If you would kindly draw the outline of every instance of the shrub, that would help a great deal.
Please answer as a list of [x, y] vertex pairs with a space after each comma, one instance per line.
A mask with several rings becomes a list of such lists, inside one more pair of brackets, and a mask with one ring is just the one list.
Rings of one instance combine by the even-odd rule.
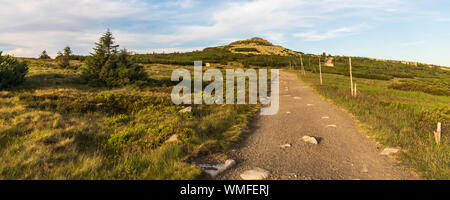
[[44, 50], [39, 57], [39, 59], [51, 59], [51, 57], [47, 54], [46, 50]]
[[10, 56], [1, 56], [2, 52], [0, 52], [0, 89], [7, 88], [9, 87], [18, 85], [22, 83], [25, 79], [25, 75], [26, 75], [28, 71], [28, 67], [26, 63], [22, 62], [20, 62], [16, 59]]
[[435, 85], [427, 85], [411, 82], [405, 82], [401, 83], [395, 83], [388, 86], [388, 88], [393, 89], [401, 90], [406, 91], [413, 91], [422, 92], [434, 95], [445, 96], [449, 96], [450, 94], [450, 90], [447, 88]]
[[117, 52], [118, 45], [114, 45], [114, 39], [111, 32], [108, 31], [100, 38], [99, 43], [96, 43], [95, 53], [86, 59], [86, 68], [83, 69], [81, 77], [82, 82], [98, 85], [103, 85], [109, 87], [118, 87], [142, 81], [147, 80], [147, 75], [142, 66], [134, 63], [130, 58], [129, 53], [125, 49]]
[[234, 49], [235, 51], [240, 52], [260, 52], [255, 48], [238, 48]]
[[66, 46], [63, 51], [65, 53], [58, 52], [58, 54], [56, 58], [58, 62], [58, 65], [62, 68], [70, 68], [70, 60], [72, 52], [69, 46]]

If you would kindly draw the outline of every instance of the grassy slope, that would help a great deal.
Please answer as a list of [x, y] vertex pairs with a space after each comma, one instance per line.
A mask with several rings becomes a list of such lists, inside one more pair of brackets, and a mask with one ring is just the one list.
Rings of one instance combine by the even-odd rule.
[[[181, 114], [177, 112], [184, 107], [173, 105], [170, 99], [171, 87], [162, 87], [163, 83], [170, 84], [171, 71], [179, 66], [155, 65], [145, 65], [153, 81], [151, 85], [141, 88], [131, 87], [119, 89], [93, 88], [77, 83], [78, 70], [57, 69], [53, 61], [28, 60], [30, 64], [30, 72], [25, 83], [21, 87], [0, 91], [0, 154], [0, 179], [192, 179], [200, 175], [201, 170], [188, 162], [190, 158], [210, 152], [225, 149], [234, 141], [239, 139], [242, 132], [246, 130], [248, 121], [257, 110], [257, 106], [239, 105], [204, 105], [195, 107], [192, 113]], [[166, 144], [165, 139], [176, 133], [180, 136], [180, 142]]]
[[[425, 179], [450, 179], [450, 153], [449, 138], [450, 108], [450, 96], [438, 96], [417, 92], [401, 91], [387, 88], [398, 79], [389, 81], [355, 78], [359, 92], [356, 98], [351, 97], [350, 92], [350, 82], [348, 76], [332, 74], [323, 74], [323, 86], [319, 82], [319, 75], [316, 73], [308, 73], [307, 77], [299, 76], [303, 80], [313, 86], [319, 93], [339, 106], [344, 108], [354, 115], [361, 123], [361, 127], [372, 137], [376, 139], [383, 146], [390, 146], [399, 147], [403, 150], [400, 156], [402, 161], [422, 174]], [[440, 146], [436, 145], [434, 141], [433, 131], [436, 129], [436, 124], [438, 121], [443, 123], [442, 142]]]

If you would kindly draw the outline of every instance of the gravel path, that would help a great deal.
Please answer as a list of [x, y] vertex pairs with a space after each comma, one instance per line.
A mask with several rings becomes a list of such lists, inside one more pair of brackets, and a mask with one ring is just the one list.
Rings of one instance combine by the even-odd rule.
[[[229, 157], [237, 161], [237, 165], [216, 179], [241, 179], [240, 175], [246, 170], [261, 168], [270, 171], [269, 180], [289, 180], [293, 179], [306, 180], [314, 180], [343, 179], [347, 180], [360, 179], [417, 179], [417, 176], [397, 165], [394, 159], [381, 155], [374, 142], [359, 131], [352, 117], [329, 102], [322, 99], [313, 90], [297, 79], [296, 75], [282, 70], [280, 76], [280, 110], [277, 115], [269, 116], [260, 116], [253, 125], [254, 132], [235, 150], [229, 151]], [[319, 144], [312, 144], [302, 141], [302, 136], [312, 136], [319, 139]], [[285, 144], [290, 144], [291, 147], [280, 148]]]

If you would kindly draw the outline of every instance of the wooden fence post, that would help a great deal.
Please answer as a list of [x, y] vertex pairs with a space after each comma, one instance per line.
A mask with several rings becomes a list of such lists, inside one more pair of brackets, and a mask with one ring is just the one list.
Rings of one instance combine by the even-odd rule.
[[303, 63], [302, 54], [300, 54], [301, 69], [301, 70], [303, 74], [303, 76], [306, 76], [306, 74]]
[[322, 78], [321, 65], [321, 60], [319, 55], [318, 59], [319, 61], [319, 65], [320, 79], [320, 83], [322, 86], [323, 82]]
[[351, 95], [354, 96], [355, 96], [354, 88], [353, 84], [352, 73], [352, 64], [351, 57], [349, 57], [349, 66], [350, 74], [351, 90]]
[[437, 145], [440, 145], [441, 133], [441, 123], [440, 121], [437, 125], [437, 130], [438, 131], [434, 132], [435, 138], [435, 142], [436, 140]]

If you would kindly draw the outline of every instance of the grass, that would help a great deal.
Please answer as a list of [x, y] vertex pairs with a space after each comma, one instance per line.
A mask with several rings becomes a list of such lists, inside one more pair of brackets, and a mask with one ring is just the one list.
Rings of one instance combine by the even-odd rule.
[[[176, 84], [170, 81], [171, 71], [181, 66], [163, 65], [144, 65], [152, 81], [144, 87], [131, 86], [119, 89], [94, 88], [78, 83], [79, 71], [76, 69], [59, 69], [52, 60], [42, 60], [28, 59], [30, 71], [24, 84], [12, 89], [0, 91], [0, 175], [0, 179], [144, 179], [162, 180], [195, 179], [201, 175], [201, 170], [189, 161], [203, 155], [228, 149], [232, 143], [238, 141], [248, 129], [247, 124], [258, 110], [258, 106], [242, 105], [194, 105], [193, 112], [182, 114], [178, 112], [186, 106], [173, 105], [170, 98], [171, 85]], [[172, 143], [165, 142], [172, 134], [177, 134], [179, 141]]]
[[[450, 107], [450, 96], [441, 95], [441, 96], [428, 94], [423, 92], [411, 91], [404, 91], [393, 89], [389, 86], [400, 80], [378, 80], [359, 78], [354, 78], [359, 92], [357, 97], [352, 97], [350, 93], [350, 81], [348, 76], [333, 74], [323, 74], [323, 86], [319, 82], [319, 75], [316, 73], [308, 73], [306, 77], [302, 76], [298, 72], [298, 76], [313, 87], [316, 91], [326, 98], [331, 100], [337, 105], [345, 109], [351, 113], [360, 121], [361, 127], [369, 136], [374, 138], [383, 146], [400, 147], [403, 151], [398, 155], [404, 165], [409, 166], [421, 174], [424, 179], [441, 179], [446, 180], [450, 179], [450, 152], [449, 141]], [[436, 129], [437, 122], [442, 122], [442, 140], [440, 145], [436, 145], [433, 133]], [[406, 78], [402, 81], [417, 81], [417, 79]], [[449, 77], [442, 79], [441, 82], [448, 82]], [[425, 84], [423, 80], [421, 84]]]

